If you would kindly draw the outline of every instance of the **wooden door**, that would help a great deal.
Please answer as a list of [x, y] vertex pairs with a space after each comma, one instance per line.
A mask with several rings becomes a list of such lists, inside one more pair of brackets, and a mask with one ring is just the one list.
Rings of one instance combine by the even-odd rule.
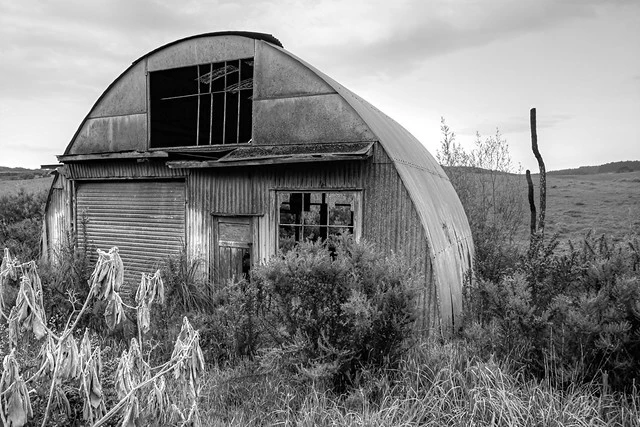
[[215, 239], [215, 257], [214, 262], [216, 283], [220, 286], [226, 285], [230, 280], [237, 281], [247, 277], [252, 262], [253, 230], [251, 217], [216, 217], [214, 221]]

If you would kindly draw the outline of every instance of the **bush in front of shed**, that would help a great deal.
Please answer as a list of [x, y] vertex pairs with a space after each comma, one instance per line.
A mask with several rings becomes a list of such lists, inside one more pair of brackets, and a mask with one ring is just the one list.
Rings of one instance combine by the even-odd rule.
[[267, 264], [255, 268], [251, 275], [251, 285], [257, 291], [256, 312], [258, 322], [263, 326], [268, 344], [261, 350], [261, 364], [266, 368], [287, 371], [295, 376], [316, 381], [328, 380], [335, 388], [342, 389], [351, 383], [364, 368], [395, 368], [412, 335], [415, 317], [414, 286], [416, 280], [407, 264], [398, 256], [385, 256], [375, 251], [370, 244], [356, 242], [351, 238], [343, 238], [329, 244], [305, 242]]

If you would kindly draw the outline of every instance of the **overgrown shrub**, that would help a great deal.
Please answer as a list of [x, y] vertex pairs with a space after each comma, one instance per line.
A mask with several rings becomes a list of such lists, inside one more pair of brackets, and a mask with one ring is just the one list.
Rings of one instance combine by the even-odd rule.
[[320, 243], [302, 243], [287, 253], [252, 271], [250, 285], [257, 290], [256, 315], [269, 339], [263, 360], [280, 367], [292, 369], [315, 380], [328, 378], [338, 389], [346, 386], [363, 367], [395, 367], [411, 334], [414, 318], [414, 281], [411, 271], [398, 256], [385, 257], [365, 243], [356, 243], [353, 239], [345, 238], [335, 243], [335, 253]]
[[257, 351], [264, 342], [256, 315], [256, 303], [258, 296], [257, 287], [251, 286], [247, 280], [241, 280], [237, 282], [231, 281], [213, 292], [211, 301], [212, 307], [201, 327], [202, 341], [206, 346], [205, 350], [212, 361], [221, 362], [236, 362], [239, 358], [256, 356]]
[[484, 137], [477, 133], [473, 149], [467, 151], [456, 140], [456, 136], [442, 118], [441, 127], [443, 137], [440, 148], [435, 156], [445, 170], [462, 203], [471, 228], [475, 249], [474, 269], [479, 278], [496, 281], [515, 266], [521, 251], [519, 243], [524, 231], [526, 207], [525, 203], [526, 185], [519, 169], [514, 166], [510, 156], [509, 145], [498, 130], [494, 136]]
[[0, 196], [0, 248], [8, 248], [14, 254], [22, 259], [35, 259], [39, 257], [43, 211], [47, 196], [46, 190], [30, 194], [22, 188], [15, 194], [4, 195]]
[[637, 268], [637, 250], [633, 243], [615, 245], [603, 236], [597, 240], [588, 235], [579, 249], [573, 246], [566, 252], [560, 252], [554, 240], [546, 244], [536, 243], [523, 258], [513, 274], [506, 275], [497, 282], [480, 280], [465, 289], [465, 302], [468, 324], [465, 334], [484, 356], [491, 354], [512, 358], [529, 372], [540, 377], [546, 376], [560, 386], [566, 386], [573, 381], [587, 382], [602, 381], [613, 388], [630, 390], [634, 386], [633, 379], [640, 377], [640, 272]]

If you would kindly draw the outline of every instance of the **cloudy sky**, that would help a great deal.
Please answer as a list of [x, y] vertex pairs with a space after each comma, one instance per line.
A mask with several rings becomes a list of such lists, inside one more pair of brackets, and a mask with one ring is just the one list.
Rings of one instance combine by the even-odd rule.
[[187, 0], [172, 2], [165, 0], [64, 0], [60, 1], [0, 0], [0, 165], [32, 167], [57, 162], [55, 155], [61, 154], [89, 109], [110, 83], [136, 59], [165, 43], [195, 34], [228, 30], [268, 32], [280, 39], [286, 49], [309, 62], [367, 100], [405, 126], [435, 154], [440, 142], [440, 120], [442, 116], [464, 146], [471, 149], [475, 134], [492, 135], [497, 127], [510, 144], [513, 159], [525, 168], [537, 169], [530, 147], [529, 108], [537, 107], [540, 149], [549, 170], [625, 160], [640, 160], [640, 0], [253, 0], [219, 1]]

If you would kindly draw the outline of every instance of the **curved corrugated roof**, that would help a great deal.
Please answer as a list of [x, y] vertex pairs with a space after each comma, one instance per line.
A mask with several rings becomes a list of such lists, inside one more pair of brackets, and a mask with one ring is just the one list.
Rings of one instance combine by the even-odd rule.
[[429, 240], [429, 249], [433, 264], [434, 278], [438, 286], [442, 324], [458, 326], [459, 322], [456, 318], [462, 312], [462, 288], [465, 272], [471, 268], [473, 256], [473, 247], [471, 231], [465, 212], [456, 192], [446, 174], [424, 145], [403, 127], [394, 120], [369, 103], [317, 69], [284, 49], [278, 48], [283, 53], [293, 58], [314, 72], [335, 90], [360, 116], [378, 138], [381, 144], [394, 163], [416, 208]]
[[63, 154], [64, 155], [70, 154], [70, 150], [74, 143], [82, 128], [84, 123], [89, 119], [91, 113], [111, 89], [115, 86], [117, 82], [142, 60], [162, 50], [185, 41], [206, 37], [235, 36], [244, 37], [264, 41], [279, 48], [283, 48], [282, 44], [277, 38], [270, 34], [256, 32], [242, 31], [219, 31], [200, 34], [190, 36], [167, 43], [145, 54], [136, 60], [128, 67], [115, 79], [111, 83], [98, 98], [80, 124], [69, 143], [67, 145]]

